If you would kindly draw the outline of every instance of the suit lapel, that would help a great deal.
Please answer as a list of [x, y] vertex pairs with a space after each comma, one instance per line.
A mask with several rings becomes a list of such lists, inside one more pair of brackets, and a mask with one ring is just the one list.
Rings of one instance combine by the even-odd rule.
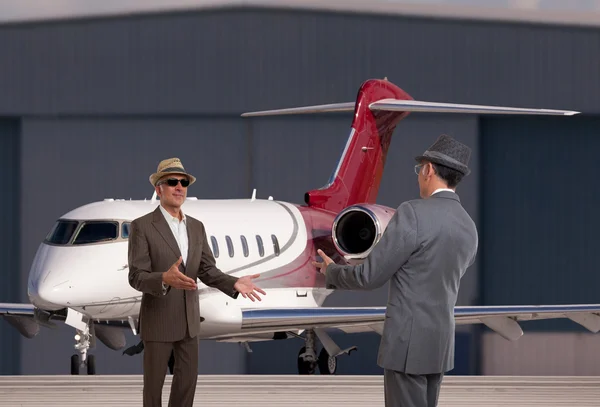
[[191, 263], [194, 262], [196, 253], [198, 251], [199, 239], [198, 234], [194, 228], [195, 224], [191, 222], [189, 217], [187, 217], [187, 222], [186, 227], [188, 238], [188, 257], [187, 255], [188, 260], [187, 264], [193, 269], [195, 265]]
[[179, 248], [171, 230], [166, 220], [160, 210], [160, 207], [156, 207], [158, 208], [154, 212], [153, 225], [169, 246], [179, 258], [181, 255]]

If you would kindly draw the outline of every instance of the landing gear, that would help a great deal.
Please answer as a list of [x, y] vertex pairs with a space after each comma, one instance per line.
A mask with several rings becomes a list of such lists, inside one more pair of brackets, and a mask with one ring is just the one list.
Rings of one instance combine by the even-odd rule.
[[320, 353], [318, 359], [318, 364], [319, 370], [322, 375], [334, 375], [337, 370], [337, 357], [333, 356], [330, 356], [326, 349], [324, 347]]
[[[80, 321], [76, 321], [76, 323], [72, 323], [69, 325], [76, 327], [76, 334], [74, 338], [76, 342], [74, 348], [79, 351], [79, 354], [75, 354], [71, 356], [71, 375], [80, 375], [80, 368], [85, 368], [88, 375], [96, 375], [96, 370], [95, 355], [88, 355], [88, 349], [95, 347], [94, 325], [88, 320], [82, 317]], [[81, 313], [73, 312], [74, 315], [82, 315]]]
[[314, 374], [316, 369], [317, 363], [316, 353], [314, 348], [315, 342], [315, 334], [313, 330], [306, 330], [305, 346], [300, 349], [298, 356], [298, 368], [299, 374]]
[[95, 359], [95, 355], [88, 355], [83, 364], [80, 360], [80, 355], [75, 354], [71, 356], [71, 375], [79, 375], [79, 370], [82, 365], [86, 365], [87, 369], [87, 375], [95, 375], [96, 373]]
[[[322, 375], [332, 375], [336, 373], [337, 369], [337, 356], [344, 354], [349, 354], [357, 348], [354, 346], [345, 350], [341, 350], [333, 341], [326, 332], [318, 329], [311, 329], [306, 331], [305, 342], [305, 346], [300, 349], [297, 360], [298, 368], [298, 373], [302, 375], [306, 374], [311, 375], [316, 373], [317, 368]], [[317, 357], [315, 343], [315, 337], [316, 335], [324, 346]]]
[[299, 352], [297, 361], [298, 369], [299, 374], [304, 375], [310, 375], [315, 374], [317, 364], [315, 360], [306, 352], [306, 347], [302, 347]]

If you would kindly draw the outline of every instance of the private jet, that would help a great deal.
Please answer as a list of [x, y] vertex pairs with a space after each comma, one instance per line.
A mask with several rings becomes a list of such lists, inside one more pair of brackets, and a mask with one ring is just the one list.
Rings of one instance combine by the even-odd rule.
[[[251, 197], [247, 199], [207, 200], [188, 198], [182, 208], [185, 213], [202, 221], [218, 267], [224, 272], [236, 276], [261, 273], [255, 283], [267, 292], [259, 303], [240, 297], [234, 299], [197, 281], [201, 322], [201, 339], [242, 343], [297, 338], [304, 342], [297, 355], [298, 374], [335, 374], [338, 356], [352, 352], [356, 347], [341, 349], [329, 336], [333, 330], [349, 333], [366, 332], [382, 333], [386, 307], [323, 307], [324, 300], [336, 291], [326, 288], [324, 278], [311, 263], [318, 259], [317, 249], [321, 249], [340, 264], [356, 264], [364, 260], [380, 239], [396, 209], [375, 203], [389, 147], [395, 127], [411, 112], [481, 114], [576, 115], [574, 111], [459, 104], [417, 101], [387, 79], [368, 79], [359, 88], [356, 100], [352, 102], [245, 113], [243, 117], [349, 111], [354, 113], [345, 147], [326, 186], [305, 192], [303, 204]], [[31, 265], [27, 287], [30, 304], [0, 303], [0, 315], [26, 338], [33, 338], [42, 328], [64, 323], [75, 329], [75, 353], [71, 358], [71, 374], [79, 374], [81, 368], [94, 375], [96, 368], [94, 355], [88, 352], [98, 340], [111, 349], [120, 351], [126, 347], [125, 332], [130, 329], [137, 336], [139, 329], [139, 312], [142, 295], [128, 284], [128, 238], [131, 221], [154, 210], [159, 203], [155, 196], [141, 200], [108, 199], [76, 208], [60, 217], [39, 247]], [[510, 341], [523, 335], [519, 321], [568, 318], [593, 332], [600, 330], [600, 304], [584, 305], [460, 306], [455, 307], [455, 324], [483, 324]]]

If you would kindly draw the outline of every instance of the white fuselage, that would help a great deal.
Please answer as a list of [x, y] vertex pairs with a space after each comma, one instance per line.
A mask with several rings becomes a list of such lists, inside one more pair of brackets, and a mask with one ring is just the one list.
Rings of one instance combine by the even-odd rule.
[[[198, 280], [201, 316], [206, 319], [202, 326], [202, 338], [239, 332], [241, 325], [241, 313], [244, 308], [318, 307], [322, 304], [329, 291], [314, 285], [316, 269], [306, 259], [312, 256], [307, 248], [313, 243], [308, 236], [306, 223], [298, 207], [288, 203], [269, 200], [197, 200], [189, 197], [182, 207], [183, 213], [204, 222], [209, 244], [220, 269], [237, 277], [260, 273], [261, 277], [255, 281], [258, 286], [264, 287], [268, 294], [259, 301], [253, 302], [240, 296], [235, 300], [215, 289], [207, 287]], [[105, 200], [84, 206], [65, 214], [57, 223], [71, 221], [71, 229], [56, 227], [39, 247], [31, 268], [28, 284], [29, 299], [36, 307], [46, 310], [69, 308], [79, 311], [97, 321], [137, 319], [143, 294], [131, 287], [128, 280], [128, 222], [157, 209], [158, 201]]]

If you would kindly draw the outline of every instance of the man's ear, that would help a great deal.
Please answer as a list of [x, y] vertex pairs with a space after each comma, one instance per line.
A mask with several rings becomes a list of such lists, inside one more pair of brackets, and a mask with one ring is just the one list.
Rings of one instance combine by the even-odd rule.
[[425, 162], [423, 165], [422, 170], [423, 174], [425, 177], [429, 177], [432, 173], [432, 169], [429, 162]]
[[433, 176], [437, 174], [436, 173], [435, 169], [433, 165], [433, 163], [429, 162], [427, 164], [428, 170], [428, 174], [429, 176]]

